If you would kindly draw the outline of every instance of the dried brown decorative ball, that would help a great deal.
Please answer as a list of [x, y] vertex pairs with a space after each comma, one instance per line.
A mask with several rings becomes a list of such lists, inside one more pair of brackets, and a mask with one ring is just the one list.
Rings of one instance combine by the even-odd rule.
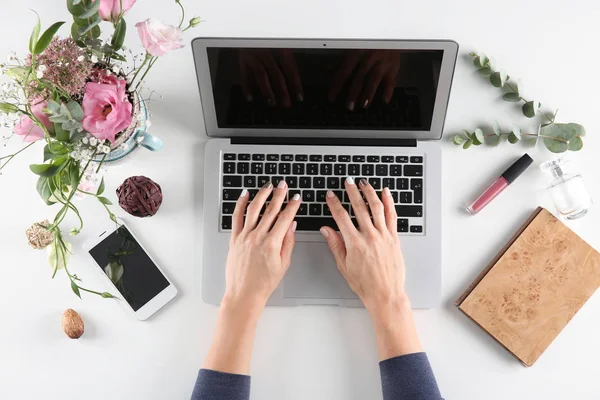
[[120, 187], [116, 191], [119, 200], [119, 204], [125, 211], [134, 216], [141, 217], [154, 216], [162, 203], [163, 198], [161, 188], [157, 183], [146, 177], [142, 176], [135, 176], [126, 179]]
[[44, 226], [49, 226], [52, 224], [47, 220], [38, 223], [34, 223], [31, 227], [26, 230], [26, 235], [30, 246], [35, 249], [42, 249], [46, 247], [51, 244], [54, 239], [54, 234], [52, 231], [48, 231]]
[[67, 309], [63, 314], [62, 319], [62, 328], [65, 333], [69, 338], [74, 339], [78, 339], [83, 335], [84, 331], [84, 324], [82, 319], [79, 314], [75, 311], [71, 309]]

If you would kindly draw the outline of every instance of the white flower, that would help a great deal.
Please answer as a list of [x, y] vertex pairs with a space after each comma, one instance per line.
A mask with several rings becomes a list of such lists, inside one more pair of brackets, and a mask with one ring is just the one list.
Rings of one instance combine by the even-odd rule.
[[82, 54], [81, 57], [80, 55], [77, 59], [78, 62], [83, 62], [85, 58]]
[[39, 65], [38, 67], [38, 71], [43, 72], [45, 72], [47, 69], [48, 68], [44, 65]]
[[85, 138], [82, 138], [82, 143], [84, 144], [88, 144], [89, 142], [88, 138], [87, 137], [83, 137]]
[[114, 66], [112, 70], [115, 74], [119, 74], [120, 70], [118, 66]]
[[91, 62], [93, 63], [97, 63], [98, 61], [98, 57], [96, 55], [92, 55], [91, 58]]
[[43, 71], [39, 71], [39, 69], [36, 73], [36, 75], [38, 79], [42, 79], [44, 75]]
[[89, 140], [89, 144], [94, 147], [96, 147], [98, 145], [98, 141], [95, 137], [91, 137]]
[[111, 150], [109, 146], [103, 145], [104, 146], [100, 146], [99, 149], [101, 152], [106, 154], [110, 153]]

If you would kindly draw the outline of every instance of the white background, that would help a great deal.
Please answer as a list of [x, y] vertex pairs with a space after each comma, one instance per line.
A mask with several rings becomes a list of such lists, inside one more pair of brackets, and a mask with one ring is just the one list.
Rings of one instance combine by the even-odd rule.
[[[594, 198], [600, 199], [598, 96], [600, 92], [598, 39], [600, 35], [600, 3], [594, 0], [528, 2], [517, 0], [489, 1], [421, 1], [373, 0], [365, 2], [304, 0], [295, 2], [269, 0], [185, 1], [189, 14], [200, 14], [206, 22], [186, 37], [188, 46], [159, 60], [147, 83], [164, 97], [153, 104], [152, 131], [165, 141], [164, 151], [154, 154], [140, 149], [127, 162], [111, 168], [106, 175], [108, 197], [115, 201], [114, 189], [128, 176], [144, 174], [161, 183], [165, 199], [159, 214], [150, 219], [126, 219], [181, 290], [179, 298], [148, 322], [139, 322], [124, 313], [115, 302], [86, 295], [81, 301], [72, 294], [63, 272], [51, 281], [45, 253], [29, 249], [23, 232], [32, 222], [53, 217], [57, 210], [46, 207], [35, 193], [36, 177], [27, 170], [30, 163], [41, 162], [41, 144], [12, 162], [0, 178], [0, 399], [189, 399], [197, 372], [209, 347], [218, 309], [203, 304], [200, 297], [202, 184], [204, 130], [189, 42], [194, 35], [221, 36], [367, 38], [449, 38], [458, 41], [461, 47], [444, 136], [443, 257], [443, 303], [436, 309], [415, 312], [418, 328], [445, 399], [599, 399], [600, 391], [597, 363], [600, 356], [600, 298], [596, 294], [581, 310], [533, 368], [527, 369], [454, 308], [453, 302], [537, 205], [551, 205], [544, 191], [544, 178], [536, 165], [552, 156], [546, 150], [506, 144], [496, 148], [474, 148], [464, 151], [447, 143], [448, 136], [464, 128], [471, 129], [498, 119], [506, 129], [514, 120], [525, 130], [535, 129], [535, 122], [524, 119], [515, 105], [501, 101], [499, 92], [478, 76], [465, 54], [476, 49], [488, 52], [513, 76], [523, 78], [528, 96], [551, 108], [560, 107], [559, 121], [583, 123], [588, 132], [583, 152], [574, 154]], [[381, 394], [375, 339], [365, 310], [330, 307], [267, 308], [259, 324], [252, 363], [252, 399], [378, 399]], [[57, 20], [71, 20], [62, 0], [3, 1], [0, 28], [0, 55], [14, 49], [23, 57], [35, 16], [27, 8], [38, 10], [45, 28]], [[459, 210], [464, 203], [526, 150], [537, 162], [481, 214], [472, 217]], [[174, 24], [179, 15], [174, 1], [141, 0], [128, 16], [130, 34], [126, 44], [138, 49], [133, 23], [152, 16]], [[67, 308], [75, 308], [85, 319], [86, 333], [79, 341], [68, 340], [60, 329], [61, 313]], [[600, 248], [600, 212], [596, 209], [586, 218], [569, 225], [596, 248]], [[79, 202], [87, 226], [74, 245], [82, 243], [106, 217], [102, 206], [91, 200]], [[69, 266], [91, 288], [107, 288], [78, 253]], [[19, 140], [12, 139], [0, 152], [3, 156], [21, 147]], [[73, 219], [64, 228], [70, 230]]]

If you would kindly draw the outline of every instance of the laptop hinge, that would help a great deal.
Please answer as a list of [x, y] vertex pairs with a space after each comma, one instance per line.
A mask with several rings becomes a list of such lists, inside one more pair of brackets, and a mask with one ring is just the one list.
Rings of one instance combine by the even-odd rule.
[[359, 138], [318, 138], [312, 137], [308, 138], [294, 137], [231, 137], [231, 144], [242, 145], [287, 145], [310, 146], [350, 146], [373, 147], [417, 147], [417, 139], [387, 139], [375, 138], [371, 139]]

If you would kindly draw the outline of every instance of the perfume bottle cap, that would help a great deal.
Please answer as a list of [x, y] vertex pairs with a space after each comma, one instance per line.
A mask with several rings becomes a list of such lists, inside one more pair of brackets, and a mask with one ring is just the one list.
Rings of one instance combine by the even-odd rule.
[[510, 184], [515, 180], [533, 163], [533, 159], [526, 153], [508, 168], [502, 175], [506, 180]]

